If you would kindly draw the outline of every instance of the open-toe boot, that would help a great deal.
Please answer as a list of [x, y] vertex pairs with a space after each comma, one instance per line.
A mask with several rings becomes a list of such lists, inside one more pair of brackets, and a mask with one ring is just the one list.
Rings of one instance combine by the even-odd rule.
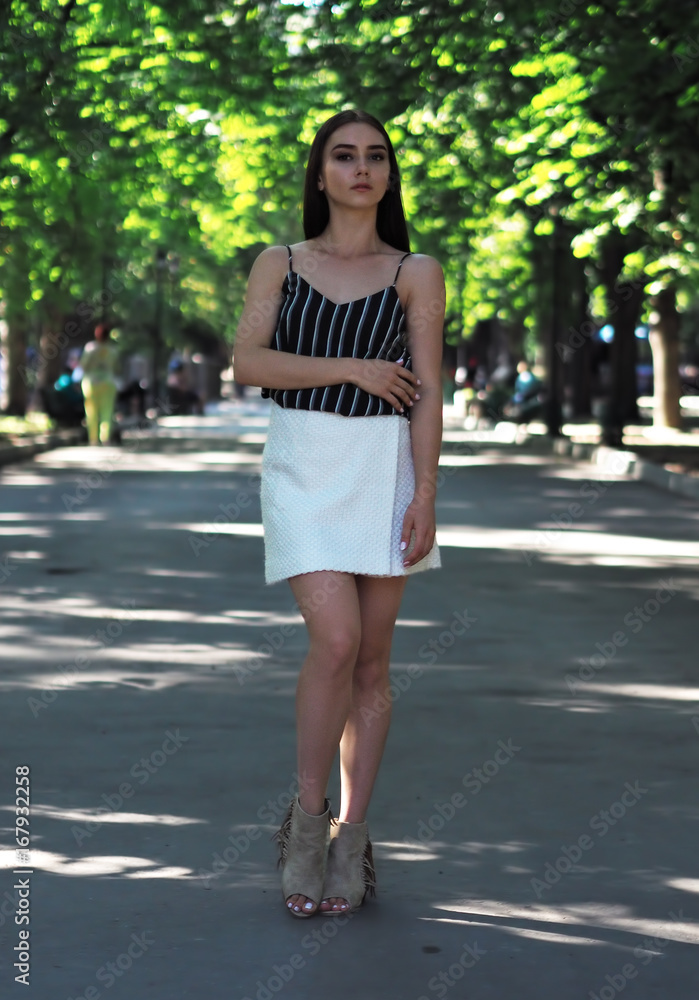
[[312, 815], [304, 812], [297, 796], [293, 801], [275, 838], [280, 848], [279, 864], [282, 868], [282, 891], [285, 901], [295, 894], [303, 895], [314, 902], [309, 910], [287, 906], [291, 914], [296, 917], [308, 917], [314, 915], [321, 900], [325, 875], [332, 817], [327, 799], [325, 812], [320, 815]]
[[324, 901], [336, 897], [346, 900], [349, 905], [343, 909], [319, 910], [325, 916], [339, 916], [353, 911], [361, 906], [367, 893], [375, 897], [376, 892], [376, 880], [371, 843], [369, 839], [367, 823], [351, 823], [339, 822], [332, 828], [325, 883], [322, 894]]

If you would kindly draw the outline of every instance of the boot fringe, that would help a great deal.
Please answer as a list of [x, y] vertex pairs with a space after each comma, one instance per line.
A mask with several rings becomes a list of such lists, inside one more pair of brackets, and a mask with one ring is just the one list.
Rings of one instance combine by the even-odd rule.
[[289, 840], [290, 840], [292, 821], [293, 801], [288, 809], [286, 814], [278, 831], [270, 838], [278, 844], [280, 854], [277, 863], [277, 867], [283, 867], [287, 861]]
[[371, 897], [376, 897], [376, 874], [374, 865], [372, 843], [368, 840], [363, 856], [361, 874], [367, 892]]

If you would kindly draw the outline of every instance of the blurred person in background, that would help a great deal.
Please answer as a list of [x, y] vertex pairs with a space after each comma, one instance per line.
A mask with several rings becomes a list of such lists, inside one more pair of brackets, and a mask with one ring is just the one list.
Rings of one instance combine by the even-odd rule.
[[110, 327], [103, 323], [97, 326], [94, 332], [94, 339], [85, 345], [80, 363], [83, 372], [82, 385], [87, 424], [88, 437], [90, 445], [107, 445], [110, 441], [117, 388], [116, 376], [119, 369], [119, 360], [117, 350], [110, 340]]

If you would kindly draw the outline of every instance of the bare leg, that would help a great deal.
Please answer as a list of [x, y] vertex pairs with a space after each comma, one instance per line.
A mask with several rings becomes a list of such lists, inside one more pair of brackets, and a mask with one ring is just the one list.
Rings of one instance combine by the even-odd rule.
[[[406, 577], [382, 578], [358, 576], [356, 580], [361, 620], [361, 641], [352, 680], [352, 702], [340, 743], [341, 786], [342, 792], [339, 818], [341, 822], [358, 823], [365, 819], [385, 745], [391, 718], [391, 704], [389, 692], [389, 673], [391, 646], [395, 624], [406, 582]], [[321, 910], [331, 909], [335, 903], [341, 910], [348, 907], [347, 901], [334, 897], [321, 902]]]
[[[316, 572], [293, 577], [290, 581], [291, 588], [306, 623], [310, 640], [309, 651], [300, 673], [296, 695], [297, 759], [300, 782], [300, 803], [305, 812], [316, 815], [324, 813], [326, 792], [332, 766], [349, 711], [352, 692], [352, 676], [360, 644], [360, 608], [355, 579], [352, 575], [333, 572]], [[294, 895], [287, 901], [302, 908], [308, 899], [304, 896]]]

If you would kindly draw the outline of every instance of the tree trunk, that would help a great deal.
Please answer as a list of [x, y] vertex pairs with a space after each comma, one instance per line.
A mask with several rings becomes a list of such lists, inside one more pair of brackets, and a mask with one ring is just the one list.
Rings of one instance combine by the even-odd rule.
[[22, 316], [9, 316], [6, 324], [3, 324], [3, 353], [6, 364], [6, 394], [5, 413], [16, 416], [25, 416], [27, 407], [29, 394], [29, 387], [34, 377], [27, 371], [27, 340], [26, 315]]
[[641, 276], [633, 281], [620, 281], [619, 276], [622, 272], [626, 254], [635, 249], [635, 242], [626, 235], [614, 230], [609, 235], [603, 247], [602, 262], [602, 275], [607, 291], [608, 318], [614, 329], [614, 337], [611, 346], [611, 387], [602, 434], [604, 443], [617, 448], [623, 441], [623, 428], [627, 422], [638, 419], [636, 362], [637, 358], [635, 331], [644, 297], [645, 278]]
[[644, 281], [634, 282], [617, 282], [609, 292], [610, 314], [613, 318], [614, 336], [611, 347], [611, 360], [612, 376], [607, 425], [603, 436], [606, 444], [617, 447], [622, 444], [624, 424], [639, 419], [637, 403], [637, 349], [635, 333], [644, 296]]
[[563, 339], [563, 327], [567, 311], [568, 289], [566, 282], [566, 266], [569, 247], [564, 230], [564, 222], [559, 212], [553, 217], [553, 227], [551, 273], [551, 318], [546, 350], [547, 388], [544, 412], [548, 435], [553, 438], [561, 436], [563, 392], [563, 371], [559, 347]]
[[573, 418], [589, 417], [591, 413], [591, 383], [592, 337], [586, 331], [593, 327], [589, 314], [589, 297], [585, 272], [586, 260], [576, 260], [578, 284], [575, 297], [575, 304], [577, 311], [577, 324], [573, 333], [578, 333], [579, 347], [568, 354], [568, 363], [570, 367], [571, 409]]
[[679, 372], [679, 317], [676, 307], [675, 291], [672, 286], [660, 291], [653, 299], [654, 312], [651, 317], [651, 324], [649, 339], [653, 361], [654, 395], [653, 423], [655, 427], [660, 427], [680, 429], [682, 425], [680, 409], [680, 398], [681, 388]]
[[63, 371], [66, 336], [59, 332], [62, 324], [52, 310], [43, 320], [39, 344], [39, 361], [37, 373], [37, 387], [40, 398], [45, 404], [47, 394]]

